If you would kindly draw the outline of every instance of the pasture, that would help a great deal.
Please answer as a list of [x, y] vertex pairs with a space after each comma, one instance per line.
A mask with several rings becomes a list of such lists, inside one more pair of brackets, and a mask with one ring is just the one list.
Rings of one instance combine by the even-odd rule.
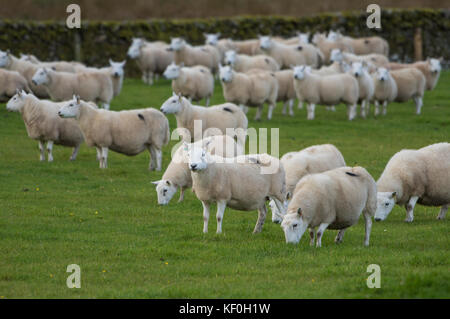
[[[148, 172], [148, 152], [130, 158], [110, 151], [107, 170], [99, 170], [95, 149], [83, 145], [76, 161], [68, 162], [72, 149], [54, 146], [54, 163], [40, 162], [37, 142], [28, 138], [20, 114], [6, 112], [5, 104], [0, 106], [0, 298], [450, 298], [450, 292], [448, 215], [446, 220], [436, 221], [439, 208], [416, 206], [414, 223], [404, 223], [405, 209], [397, 206], [386, 221], [373, 224], [370, 247], [363, 247], [364, 231], [363, 220], [348, 230], [341, 246], [334, 244], [335, 231], [325, 231], [321, 248], [310, 247], [308, 235], [304, 236], [298, 245], [287, 245], [281, 227], [267, 218], [262, 233], [253, 235], [252, 231], [257, 219], [257, 212], [243, 212], [226, 209], [222, 234], [216, 235], [215, 209], [210, 220], [208, 234], [203, 234], [202, 204], [190, 190], [186, 193], [184, 202], [177, 203], [177, 194], [168, 206], [158, 206], [155, 189], [150, 181], [159, 180], [163, 172]], [[425, 93], [422, 115], [416, 116], [413, 102], [389, 104], [387, 117], [373, 118], [373, 104], [370, 117], [348, 122], [344, 105], [338, 106], [336, 112], [326, 111], [324, 106], [318, 106], [315, 121], [306, 121], [306, 110], [295, 109], [295, 117], [283, 116], [279, 103], [271, 121], [267, 121], [267, 106], [260, 122], [253, 121], [254, 109], [249, 111], [249, 128], [280, 128], [280, 155], [315, 144], [332, 143], [342, 152], [348, 165], [363, 165], [377, 180], [391, 155], [404, 148], [418, 148], [437, 142], [450, 140], [450, 72], [443, 71], [436, 90]], [[111, 110], [160, 106], [171, 94], [170, 82], [162, 79], [150, 88], [137, 79], [126, 79], [122, 93], [112, 101]], [[366, 284], [367, 268], [371, 263], [381, 266], [381, 289], [369, 289]], [[66, 285], [68, 264], [78, 264], [81, 268], [81, 289], [69, 289]], [[221, 84], [216, 82], [212, 104], [223, 103]], [[164, 148], [163, 171], [170, 161], [170, 149], [179, 141], [171, 141], [170, 146]], [[176, 126], [174, 115], [168, 115], [172, 131]]]

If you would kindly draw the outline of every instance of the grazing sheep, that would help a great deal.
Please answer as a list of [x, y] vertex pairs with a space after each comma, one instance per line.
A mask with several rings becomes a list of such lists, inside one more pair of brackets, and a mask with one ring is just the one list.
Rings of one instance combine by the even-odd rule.
[[390, 63], [386, 66], [391, 70], [404, 69], [402, 68], [414, 67], [420, 70], [424, 75], [426, 79], [426, 90], [433, 90], [435, 87], [438, 81], [442, 67], [441, 66], [441, 62], [442, 58], [438, 59], [430, 58], [425, 61], [421, 61], [409, 64], [394, 63]]
[[359, 101], [361, 105], [361, 117], [366, 118], [366, 114], [368, 114], [370, 110], [370, 102], [373, 97], [375, 88], [374, 87], [374, 82], [371, 75], [368, 73], [367, 66], [366, 62], [355, 62], [351, 64], [351, 73], [356, 79], [358, 83], [359, 89]]
[[165, 78], [172, 80], [172, 89], [176, 94], [180, 94], [190, 99], [188, 100], [198, 101], [204, 98], [206, 99], [205, 105], [208, 106], [212, 95], [214, 91], [214, 78], [210, 70], [206, 67], [202, 66], [184, 67], [183, 64], [179, 65], [173, 63], [168, 66], [163, 74]]
[[24, 121], [28, 135], [31, 139], [38, 140], [40, 153], [40, 160], [45, 162], [45, 149], [44, 144], [47, 143], [48, 161], [52, 163], [53, 159], [52, 151], [54, 144], [73, 147], [73, 152], [69, 160], [75, 160], [80, 146], [84, 140], [82, 133], [75, 120], [71, 119], [61, 119], [57, 114], [63, 103], [56, 103], [46, 100], [40, 100], [32, 94], [28, 94], [24, 91], [18, 91], [8, 102], [6, 106], [8, 111], [20, 112]]
[[[221, 233], [224, 211], [227, 206], [237, 210], [251, 211], [257, 209], [259, 214], [254, 233], [261, 232], [267, 212], [265, 203], [268, 198], [273, 198], [280, 205], [279, 209], [283, 212], [282, 202], [285, 198], [285, 175], [283, 167], [279, 160], [267, 154], [259, 154], [243, 156], [236, 158], [225, 159], [219, 156], [213, 156], [203, 147], [185, 143], [185, 149], [189, 162], [195, 195], [203, 203], [203, 213], [204, 223], [203, 232], [207, 234], [210, 208], [212, 202], [217, 202], [217, 233]], [[264, 166], [271, 166], [271, 173], [264, 173]]]
[[346, 73], [326, 76], [322, 76], [311, 73], [310, 67], [306, 66], [296, 66], [294, 69], [294, 86], [297, 96], [300, 101], [304, 101], [308, 103], [307, 110], [307, 120], [313, 120], [315, 116], [315, 104], [335, 105], [341, 102], [345, 103], [347, 106], [348, 112], [348, 119], [353, 120], [356, 114], [356, 106], [359, 96], [359, 90], [358, 83], [354, 77]]
[[385, 68], [378, 68], [376, 72], [372, 74], [372, 79], [374, 83], [374, 93], [373, 98], [375, 106], [375, 116], [379, 115], [379, 103], [383, 103], [383, 109], [382, 114], [386, 115], [387, 111], [387, 107], [388, 103], [394, 101], [397, 95], [397, 86], [396, 82], [392, 77], [389, 71]]
[[334, 49], [339, 49], [344, 52], [353, 52], [353, 51], [352, 47], [344, 43], [332, 41], [327, 40], [326, 36], [325, 35], [320, 33], [315, 33], [312, 39], [312, 43], [316, 45], [322, 53], [323, 55], [325, 64], [329, 64], [330, 62], [331, 51]]
[[[156, 185], [156, 190], [158, 198], [158, 204], [163, 205], [167, 205], [179, 188], [180, 190], [180, 197], [178, 202], [184, 201], [184, 190], [192, 187], [192, 180], [188, 164], [183, 147], [179, 147], [173, 154], [172, 159], [163, 175], [161, 180], [153, 182], [152, 183]], [[193, 144], [204, 146], [205, 145], [209, 153], [225, 157], [233, 157], [244, 154], [244, 149], [236, 143], [234, 139], [227, 135], [218, 135], [214, 136], [211, 136], [196, 142]]]
[[220, 54], [217, 48], [213, 46], [207, 45], [199, 47], [195, 47], [190, 45], [184, 40], [181, 38], [171, 38], [171, 44], [167, 50], [174, 51], [174, 63], [179, 64], [184, 63], [185, 66], [189, 66], [202, 65], [210, 69], [213, 74], [217, 73], [217, 67], [220, 62]]
[[381, 67], [386, 66], [389, 62], [386, 56], [379, 54], [357, 55], [352, 53], [344, 52], [339, 49], [332, 49], [330, 57], [330, 63], [344, 61], [348, 63], [357, 62], [365, 62], [370, 72], [373, 72], [377, 67]]
[[342, 34], [331, 31], [328, 35], [328, 39], [332, 41], [340, 42], [352, 47], [354, 53], [358, 55], [363, 55], [375, 53], [377, 54], [381, 54], [385, 56], [389, 56], [389, 46], [388, 42], [384, 39], [380, 37], [376, 36], [372, 37], [354, 38], [347, 36], [343, 36]]
[[93, 71], [78, 73], [56, 72], [50, 69], [44, 68], [39, 68], [32, 78], [32, 82], [36, 85], [44, 85], [52, 100], [59, 101], [69, 100], [74, 95], [80, 95], [81, 99], [94, 102], [102, 102], [105, 109], [109, 110], [109, 105], [114, 93], [112, 80], [110, 75], [100, 71]]
[[38, 66], [35, 64], [27, 61], [23, 61], [10, 54], [9, 51], [5, 52], [0, 50], [0, 67], [8, 70], [15, 71], [19, 72], [27, 81], [29, 87], [36, 96], [40, 98], [48, 98], [49, 96], [45, 87], [41, 85], [37, 86], [32, 82], [32, 78], [38, 69]]
[[372, 225], [372, 219], [377, 208], [377, 186], [371, 175], [362, 167], [341, 167], [320, 173], [308, 175], [301, 179], [296, 186], [293, 197], [288, 206], [287, 212], [281, 225], [285, 234], [286, 242], [297, 244], [306, 230], [310, 228], [310, 244], [314, 246], [315, 228], [318, 227], [316, 247], [321, 247], [321, 239], [324, 232], [327, 228], [340, 230], [335, 239], [335, 243], [341, 243], [346, 229], [357, 223], [362, 212], [365, 219], [365, 236], [364, 245], [368, 247]]
[[[286, 185], [287, 199], [284, 203], [286, 208], [289, 203], [289, 199], [292, 198], [296, 184], [305, 176], [309, 174], [319, 173], [336, 168], [346, 166], [344, 158], [340, 151], [333, 144], [325, 144], [321, 145], [314, 145], [297, 152], [290, 152], [283, 155], [280, 160], [284, 168], [286, 176]], [[278, 223], [282, 221], [282, 216], [272, 200], [269, 204], [272, 211], [272, 221]]]
[[155, 42], [147, 42], [140, 38], [133, 38], [132, 43], [126, 55], [131, 59], [135, 59], [138, 66], [142, 73], [142, 79], [144, 83], [151, 85], [153, 84], [158, 75], [163, 74], [168, 65], [174, 61], [174, 53], [168, 51], [169, 45], [161, 41]]
[[289, 108], [289, 115], [292, 116], [294, 115], [293, 108], [294, 100], [296, 99], [296, 95], [294, 87], [294, 78], [292, 70], [283, 70], [275, 72], [275, 76], [278, 82], [277, 102], [284, 101], [282, 112], [282, 114], [286, 114], [286, 109], [288, 105]]
[[[235, 105], [231, 103], [226, 103], [209, 107], [207, 108], [191, 104], [186, 98], [173, 92], [173, 95], [163, 103], [160, 109], [164, 114], [174, 114], [177, 121], [177, 130], [185, 129], [185, 132], [179, 132], [183, 137], [183, 141], [197, 141], [203, 138], [203, 134], [210, 135], [229, 135], [237, 138], [237, 142], [241, 147], [245, 147], [246, 133], [248, 122], [246, 115]], [[201, 123], [201, 127], [198, 129], [196, 121]]]
[[205, 45], [208, 45], [213, 46], [217, 48], [220, 54], [220, 61], [222, 62], [225, 56], [225, 52], [229, 50], [235, 50], [236, 46], [234, 45], [232, 40], [228, 39], [223, 39], [219, 40], [220, 34], [221, 33], [212, 34], [208, 34], [204, 33], [205, 39]]
[[450, 202], [450, 143], [436, 143], [417, 150], [402, 150], [394, 155], [389, 161], [377, 182], [378, 194], [378, 204], [375, 216], [375, 221], [385, 220], [393, 208], [395, 204], [404, 205], [406, 209], [406, 222], [412, 222], [414, 218], [413, 212], [416, 204], [417, 203], [427, 206], [441, 206], [440, 212], [436, 219], [444, 219]]
[[413, 98], [416, 106], [416, 113], [418, 116], [421, 112], [421, 108], [423, 104], [423, 98], [426, 84], [426, 80], [422, 72], [415, 68], [403, 68], [405, 69], [394, 70], [390, 72], [392, 77], [395, 81], [397, 86], [397, 94], [395, 100], [397, 102], [405, 102]]
[[30, 92], [31, 92], [30, 88], [29, 88], [26, 80], [19, 72], [0, 69], [0, 102], [10, 98], [16, 94], [18, 89], [20, 91], [24, 90]]
[[74, 96], [73, 100], [65, 103], [58, 113], [59, 116], [66, 118], [75, 118], [89, 147], [96, 147], [97, 151], [97, 157], [100, 163], [100, 168], [107, 168], [108, 149], [130, 156], [136, 155], [148, 149], [151, 155], [151, 159], [149, 167], [150, 170], [161, 170], [162, 152], [161, 150], [164, 145], [168, 144], [170, 135], [168, 120], [162, 113], [153, 108], [130, 110], [117, 112], [94, 108], [92, 104], [82, 101], [79, 96]]
[[252, 69], [260, 69], [275, 72], [273, 71], [277, 71], [281, 68], [276, 61], [272, 57], [264, 55], [257, 55], [251, 56], [240, 54], [233, 50], [229, 50], [225, 52], [224, 63], [226, 65], [230, 65], [237, 72], [246, 72]]
[[278, 82], [274, 73], [262, 70], [254, 69], [247, 73], [236, 72], [229, 66], [225, 66], [219, 65], [220, 76], [224, 97], [226, 101], [238, 104], [243, 110], [245, 106], [257, 107], [257, 111], [255, 116], [255, 120], [260, 120], [264, 103], [267, 102], [269, 104], [268, 117], [269, 121], [271, 119], [273, 110], [276, 106], [276, 102], [278, 91]]
[[232, 43], [234, 47], [233, 49], [237, 51], [237, 52], [241, 54], [252, 55], [260, 54], [260, 43], [259, 39], [247, 39], [249, 40], [244, 40], [240, 41], [232, 40]]

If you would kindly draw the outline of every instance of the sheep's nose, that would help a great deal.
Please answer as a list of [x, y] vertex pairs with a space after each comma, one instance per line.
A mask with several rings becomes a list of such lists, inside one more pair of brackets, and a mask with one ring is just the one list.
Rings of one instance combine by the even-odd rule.
[[32, 80], [32, 83], [35, 85], [37, 85], [37, 82], [34, 80]]
[[190, 166], [192, 170], [195, 170], [197, 166], [197, 164], [191, 164]]
[[375, 218], [375, 220], [376, 222], [381, 221], [381, 218]]
[[59, 111], [58, 110], [58, 115], [61, 116], [63, 114]]

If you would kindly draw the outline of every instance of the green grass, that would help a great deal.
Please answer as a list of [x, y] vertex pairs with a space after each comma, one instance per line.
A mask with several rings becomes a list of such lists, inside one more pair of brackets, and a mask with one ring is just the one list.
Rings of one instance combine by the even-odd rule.
[[[286, 245], [281, 227], [266, 220], [262, 233], [253, 236], [252, 232], [258, 213], [226, 210], [222, 235], [215, 235], [215, 213], [211, 217], [208, 234], [202, 234], [202, 205], [189, 190], [183, 203], [176, 203], [176, 196], [169, 206], [158, 206], [154, 187], [149, 181], [160, 179], [162, 172], [148, 172], [148, 153], [130, 157], [110, 152], [107, 170], [99, 170], [94, 149], [83, 146], [76, 161], [69, 163], [70, 149], [55, 146], [53, 163], [39, 162], [37, 142], [28, 139], [20, 114], [6, 112], [2, 103], [0, 116], [0, 298], [361, 298], [450, 298], [450, 289], [448, 220], [437, 221], [438, 208], [417, 205], [413, 224], [404, 223], [404, 208], [396, 207], [385, 223], [374, 223], [370, 248], [363, 247], [364, 228], [362, 220], [347, 231], [343, 244], [336, 246], [333, 241], [336, 231], [325, 231], [321, 249], [309, 247], [309, 239], [303, 238], [298, 246]], [[387, 117], [347, 121], [343, 105], [334, 113], [318, 107], [315, 121], [306, 121], [306, 110], [295, 110], [295, 117], [281, 116], [281, 106], [277, 107], [272, 121], [253, 122], [254, 110], [249, 111], [250, 127], [280, 127], [280, 153], [301, 149], [312, 144], [333, 143], [341, 150], [348, 164], [364, 166], [377, 180], [391, 155], [403, 148], [419, 148], [432, 143], [450, 140], [450, 104], [449, 100], [450, 72], [443, 72], [438, 86], [433, 92], [426, 92], [422, 116], [415, 116], [413, 102], [389, 105]], [[126, 80], [122, 94], [112, 102], [112, 109], [159, 107], [171, 93], [169, 82], [161, 81], [149, 88], [137, 80]], [[81, 267], [81, 289], [66, 288], [67, 265], [74, 263]], [[369, 289], [366, 285], [368, 264], [379, 264], [381, 268], [381, 289]], [[163, 159], [163, 170], [168, 166], [171, 147], [165, 147]], [[221, 87], [217, 84], [213, 103], [223, 102]], [[171, 129], [175, 127], [174, 116], [169, 115]]]

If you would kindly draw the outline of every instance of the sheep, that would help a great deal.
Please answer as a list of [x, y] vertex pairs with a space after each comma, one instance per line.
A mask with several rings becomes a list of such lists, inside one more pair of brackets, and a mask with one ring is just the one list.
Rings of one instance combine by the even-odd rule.
[[80, 95], [81, 98], [87, 101], [97, 102], [98, 101], [102, 102], [105, 109], [109, 110], [109, 105], [114, 93], [112, 80], [110, 75], [100, 71], [93, 71], [78, 73], [56, 72], [50, 69], [44, 68], [39, 68], [32, 78], [32, 82], [36, 85], [44, 85], [52, 100], [59, 101], [69, 100], [74, 95]]
[[220, 34], [221, 33], [211, 34], [204, 33], [205, 39], [205, 45], [208, 45], [213, 46], [217, 48], [220, 54], [220, 61], [222, 62], [225, 56], [225, 52], [229, 50], [235, 50], [237, 49], [232, 40], [228, 39], [223, 39], [219, 40]]
[[8, 70], [15, 71], [19, 72], [27, 81], [29, 87], [36, 96], [40, 98], [48, 98], [49, 95], [45, 87], [41, 85], [37, 86], [32, 82], [32, 78], [35, 73], [38, 69], [38, 66], [35, 64], [27, 61], [23, 61], [19, 59], [12, 55], [9, 51], [5, 52], [0, 50], [0, 67]]
[[345, 103], [347, 106], [348, 112], [348, 119], [353, 120], [356, 114], [356, 106], [359, 96], [359, 90], [358, 83], [354, 77], [346, 73], [326, 76], [322, 76], [311, 73], [310, 67], [306, 66], [296, 66], [294, 69], [294, 86], [298, 100], [310, 103], [307, 107], [307, 120], [313, 120], [315, 115], [315, 104], [335, 105], [341, 102]]
[[225, 66], [219, 65], [220, 78], [222, 86], [224, 97], [226, 101], [238, 104], [243, 110], [246, 106], [257, 107], [257, 111], [255, 116], [255, 120], [260, 120], [264, 102], [269, 103], [268, 117], [269, 121], [271, 119], [273, 110], [276, 106], [276, 102], [278, 91], [278, 82], [275, 76], [275, 74], [267, 71], [254, 69], [247, 73], [236, 72], [229, 66]]
[[48, 62], [40, 61], [36, 56], [29, 54], [21, 54], [20, 56], [20, 60], [24, 61], [28, 61], [35, 64], [38, 64], [39, 67], [47, 67], [59, 72], [68, 72], [72, 73], [76, 72], [76, 69], [86, 67], [83, 63], [71, 61], [72, 62], [64, 61], [54, 61]]
[[384, 39], [380, 37], [376, 36], [372, 37], [354, 38], [347, 36], [343, 36], [342, 34], [331, 31], [328, 35], [329, 40], [338, 42], [343, 43], [351, 47], [354, 53], [358, 55], [363, 55], [375, 53], [377, 54], [381, 54], [385, 56], [389, 56], [389, 46], [388, 42]]
[[[333, 144], [325, 144], [321, 145], [314, 145], [297, 152], [290, 152], [283, 155], [280, 160], [284, 168], [286, 176], [286, 187], [287, 199], [284, 203], [286, 208], [289, 203], [289, 199], [292, 198], [296, 184], [305, 176], [309, 174], [320, 173], [332, 169], [346, 166], [344, 158], [340, 151]], [[270, 201], [269, 205], [272, 211], [272, 221], [276, 223], [280, 223], [283, 217], [277, 208], [274, 202]]]
[[[226, 134], [237, 138], [237, 142], [241, 147], [245, 147], [246, 133], [248, 122], [246, 115], [235, 105], [231, 103], [226, 103], [209, 107], [207, 108], [191, 104], [186, 98], [173, 92], [173, 95], [164, 102], [160, 109], [165, 114], [174, 114], [177, 122], [177, 131], [184, 129], [184, 132], [179, 132], [182, 136], [184, 141], [200, 140], [204, 134], [217, 135]], [[199, 121], [200, 123], [200, 128], [197, 127]], [[215, 134], [218, 130], [220, 134]]]
[[405, 102], [413, 98], [416, 106], [416, 113], [418, 116], [421, 112], [421, 108], [423, 104], [423, 98], [425, 89], [426, 81], [425, 77], [422, 72], [415, 68], [403, 68], [405, 69], [394, 70], [390, 72], [391, 76], [395, 80], [397, 87], [397, 94], [395, 100], [397, 102]]
[[388, 103], [394, 101], [397, 95], [397, 86], [396, 82], [392, 77], [389, 71], [385, 68], [377, 68], [376, 72], [372, 74], [372, 79], [374, 83], [374, 93], [373, 98], [375, 106], [375, 111], [374, 115], [378, 117], [379, 111], [379, 103], [383, 103], [383, 109], [382, 114], [386, 115], [387, 111], [387, 107]]
[[151, 160], [149, 166], [150, 170], [161, 170], [162, 153], [161, 148], [168, 143], [170, 134], [168, 119], [160, 112], [153, 108], [130, 110], [122, 111], [118, 112], [94, 108], [91, 103], [87, 103], [81, 100], [79, 96], [74, 96], [72, 100], [65, 103], [58, 112], [58, 115], [64, 118], [75, 118], [89, 147], [96, 147], [97, 151], [97, 157], [100, 163], [100, 168], [107, 168], [108, 149], [130, 156], [136, 155], [148, 149], [151, 155]]
[[292, 116], [294, 115], [293, 109], [293, 105], [295, 98], [296, 100], [296, 95], [294, 87], [294, 78], [292, 70], [282, 70], [274, 73], [276, 78], [278, 82], [277, 102], [284, 101], [282, 112], [282, 114], [286, 114], [286, 109], [288, 105], [289, 108], [289, 115]]
[[367, 66], [366, 62], [355, 62], [351, 64], [351, 73], [356, 79], [358, 83], [359, 89], [359, 101], [361, 104], [361, 117], [366, 118], [366, 114], [368, 114], [370, 110], [370, 102], [373, 97], [375, 88], [374, 86], [374, 82], [371, 75], [368, 73]]
[[138, 66], [142, 73], [142, 79], [145, 84], [152, 85], [159, 74], [162, 74], [170, 63], [174, 62], [174, 53], [167, 50], [170, 47], [165, 43], [160, 41], [156, 42], [147, 42], [140, 38], [134, 38], [131, 45], [126, 55], [131, 59], [135, 59]]
[[330, 62], [335, 62], [344, 61], [348, 63], [355, 62], [365, 62], [370, 72], [375, 71], [376, 67], [381, 67], [386, 66], [389, 62], [386, 56], [379, 54], [357, 55], [352, 53], [344, 52], [339, 49], [332, 49], [330, 57]]
[[[161, 180], [151, 182], [155, 185], [158, 199], [158, 204], [163, 205], [167, 205], [178, 189], [180, 189], [180, 197], [178, 201], [179, 202], [183, 201], [185, 190], [192, 187], [192, 180], [187, 161], [184, 156], [184, 152], [183, 147], [179, 147], [173, 154], [172, 159], [163, 175]], [[227, 135], [217, 135], [215, 136], [210, 136], [194, 143], [200, 145], [207, 145], [207, 149], [211, 154], [215, 154], [224, 157], [233, 157], [244, 154], [244, 149], [235, 142], [234, 139]]]
[[293, 197], [289, 204], [281, 225], [285, 234], [286, 242], [297, 244], [306, 230], [310, 228], [310, 246], [314, 245], [315, 230], [318, 226], [316, 247], [321, 247], [322, 235], [327, 228], [339, 230], [335, 239], [335, 243], [341, 243], [345, 232], [347, 228], [357, 223], [362, 212], [365, 220], [365, 234], [364, 245], [368, 247], [372, 225], [372, 219], [377, 208], [377, 186], [371, 175], [362, 167], [341, 167], [330, 170], [306, 176], [300, 180], [296, 186]]
[[[212, 155], [203, 147], [191, 144], [185, 144], [185, 149], [189, 162], [195, 195], [202, 202], [204, 223], [203, 232], [207, 234], [210, 206], [211, 202], [217, 202], [217, 233], [221, 233], [224, 211], [227, 206], [233, 209], [248, 211], [258, 209], [258, 219], [253, 232], [256, 233], [261, 232], [267, 212], [265, 203], [268, 198], [273, 198], [279, 206], [279, 210], [283, 211], [282, 202], [285, 198], [285, 175], [283, 167], [279, 160], [267, 154], [258, 154], [226, 159], [216, 155]], [[268, 171], [263, 170], [270, 166]]]
[[329, 64], [330, 63], [330, 59], [331, 51], [334, 49], [339, 49], [344, 52], [353, 52], [353, 51], [352, 47], [344, 43], [332, 41], [327, 40], [326, 36], [325, 35], [320, 33], [316, 33], [313, 37], [311, 42], [319, 48], [323, 55], [325, 64]]
[[0, 101], [4, 101], [5, 98], [8, 99], [15, 95], [18, 89], [20, 91], [24, 90], [28, 92], [32, 92], [31, 91], [26, 80], [19, 72], [0, 69]]
[[210, 70], [206, 67], [202, 66], [184, 67], [182, 62], [181, 66], [173, 63], [168, 66], [163, 74], [165, 78], [172, 80], [172, 88], [173, 92], [177, 93], [189, 98], [189, 100], [198, 101], [204, 98], [206, 99], [205, 105], [208, 106], [212, 95], [214, 91], [214, 78]]
[[220, 54], [217, 48], [213, 46], [208, 45], [199, 47], [194, 47], [190, 45], [184, 40], [181, 38], [172, 38], [168, 50], [174, 51], [174, 63], [179, 64], [184, 63], [185, 66], [203, 65], [209, 68], [214, 75], [217, 71], [217, 67], [220, 61]]
[[234, 47], [233, 49], [237, 51], [237, 52], [241, 54], [252, 55], [260, 54], [261, 52], [259, 39], [250, 39], [246, 40], [239, 41], [235, 40], [232, 40], [232, 44]]
[[394, 70], [411, 67], [414, 67], [420, 70], [424, 75], [426, 79], [426, 90], [433, 90], [435, 87], [438, 81], [442, 67], [441, 66], [441, 62], [442, 58], [438, 59], [430, 58], [425, 61], [421, 61], [409, 64], [394, 63], [390, 63], [386, 66], [391, 70]]
[[377, 198], [377, 210], [375, 214], [375, 221], [385, 220], [393, 208], [395, 204], [404, 205], [406, 210], [406, 222], [412, 222], [414, 218], [414, 208], [417, 203], [427, 206], [442, 206], [436, 219], [440, 220], [444, 219], [450, 202], [450, 143], [436, 143], [417, 150], [402, 150], [394, 155], [389, 161], [377, 182], [378, 193]]
[[57, 116], [57, 112], [61, 107], [63, 103], [56, 103], [46, 100], [40, 100], [31, 93], [28, 94], [24, 91], [19, 91], [9, 100], [6, 106], [8, 111], [20, 112], [22, 116], [29, 138], [39, 141], [40, 161], [45, 161], [45, 149], [44, 144], [47, 143], [48, 162], [53, 162], [53, 156], [52, 152], [54, 144], [64, 146], [73, 147], [73, 151], [70, 160], [75, 160], [79, 149], [84, 140], [82, 133], [75, 120], [71, 119], [62, 119]]
[[229, 50], [225, 52], [224, 63], [226, 65], [230, 65], [237, 72], [246, 72], [252, 69], [260, 69], [275, 72], [273, 71], [277, 71], [281, 68], [276, 61], [272, 57], [264, 55], [257, 55], [251, 56], [240, 54], [233, 50]]

